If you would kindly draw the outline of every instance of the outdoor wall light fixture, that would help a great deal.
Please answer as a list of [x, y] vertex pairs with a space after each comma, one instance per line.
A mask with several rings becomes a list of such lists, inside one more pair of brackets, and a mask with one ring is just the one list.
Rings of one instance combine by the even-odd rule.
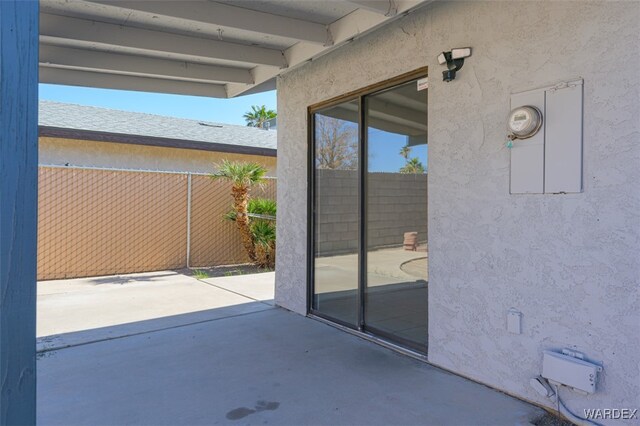
[[445, 71], [443, 71], [443, 81], [448, 82], [455, 79], [457, 71], [461, 69], [464, 63], [464, 58], [471, 56], [471, 47], [465, 48], [455, 48], [450, 51], [441, 53], [438, 57], [439, 64], [446, 64], [448, 69]]

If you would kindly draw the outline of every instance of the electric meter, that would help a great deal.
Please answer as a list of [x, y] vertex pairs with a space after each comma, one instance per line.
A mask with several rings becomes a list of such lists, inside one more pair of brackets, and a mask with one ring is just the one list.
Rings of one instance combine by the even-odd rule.
[[508, 129], [511, 134], [513, 139], [525, 139], [533, 136], [540, 130], [542, 123], [542, 115], [539, 109], [533, 106], [522, 106], [514, 109], [510, 112], [508, 120]]

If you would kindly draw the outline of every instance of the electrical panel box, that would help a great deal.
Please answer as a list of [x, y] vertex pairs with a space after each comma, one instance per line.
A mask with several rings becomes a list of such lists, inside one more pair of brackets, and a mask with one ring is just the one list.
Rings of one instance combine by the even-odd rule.
[[596, 392], [597, 373], [601, 371], [602, 367], [579, 358], [561, 353], [549, 351], [543, 351], [543, 362], [542, 377], [546, 378], [552, 384], [568, 386], [578, 391], [585, 392], [590, 394]]
[[515, 139], [511, 149], [510, 194], [561, 193], [577, 193], [582, 191], [582, 170], [583, 86], [583, 79], [576, 79], [551, 86], [511, 95], [511, 109], [524, 106], [533, 106], [542, 113], [542, 125], [539, 131], [531, 137], [524, 139]]

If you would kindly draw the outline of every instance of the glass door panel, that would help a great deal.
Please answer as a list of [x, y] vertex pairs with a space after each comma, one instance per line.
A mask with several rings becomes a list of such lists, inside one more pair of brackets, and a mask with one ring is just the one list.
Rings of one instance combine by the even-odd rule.
[[359, 158], [359, 99], [317, 111], [313, 116], [314, 126], [314, 225], [313, 294], [312, 309], [317, 313], [353, 327], [358, 326], [359, 295], [358, 291], [359, 275]]
[[426, 90], [418, 91], [416, 82], [412, 82], [365, 97], [366, 148], [365, 199], [365, 249], [366, 262], [364, 296], [364, 317], [365, 329], [401, 344], [425, 351], [427, 343], [427, 94]]

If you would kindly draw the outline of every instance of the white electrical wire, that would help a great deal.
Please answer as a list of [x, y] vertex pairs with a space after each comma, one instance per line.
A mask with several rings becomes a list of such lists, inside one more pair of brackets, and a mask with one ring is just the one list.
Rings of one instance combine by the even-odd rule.
[[558, 412], [565, 417], [575, 424], [579, 426], [600, 426], [599, 424], [583, 418], [577, 416], [572, 413], [563, 403], [560, 397], [559, 393], [559, 389], [557, 385], [554, 385], [555, 395], [550, 396], [550, 398], [554, 398], [556, 403]]

